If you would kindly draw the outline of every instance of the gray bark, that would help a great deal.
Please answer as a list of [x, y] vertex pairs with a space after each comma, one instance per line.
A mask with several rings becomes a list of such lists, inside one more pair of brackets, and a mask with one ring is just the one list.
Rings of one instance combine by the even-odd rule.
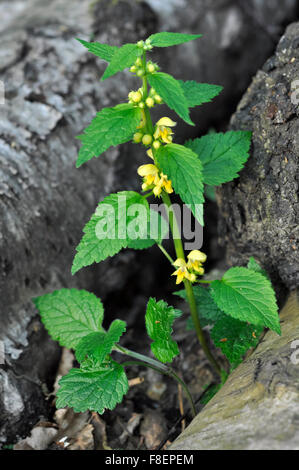
[[269, 272], [278, 290], [282, 292], [282, 288], [293, 289], [299, 285], [299, 202], [298, 196], [299, 146], [298, 138], [299, 118], [298, 97], [298, 92], [292, 97], [292, 84], [299, 77], [299, 23], [294, 23], [288, 27], [280, 41], [274, 56], [268, 60], [262, 70], [258, 72], [248, 90], [241, 101], [231, 123], [232, 129], [241, 129], [252, 130], [253, 134], [252, 154], [239, 179], [222, 187], [218, 193], [219, 208], [221, 213], [219, 232], [222, 243], [227, 247], [227, 257], [230, 264], [246, 263], [250, 256], [255, 256]]
[[[36, 312], [31, 301], [32, 297], [63, 287], [76, 287], [92, 289], [97, 280], [101, 279], [101, 289], [105, 294], [122, 288], [126, 280], [129, 265], [133, 273], [137, 266], [130, 252], [119, 256], [117, 270], [113, 261], [109, 271], [105, 263], [95, 270], [87, 269], [72, 278], [70, 270], [75, 248], [82, 235], [82, 228], [94, 210], [97, 202], [121, 184], [115, 159], [127, 162], [130, 156], [134, 170], [128, 172], [124, 186], [136, 187], [134, 175], [138, 159], [137, 153], [126, 147], [111, 150], [107, 155], [77, 170], [74, 166], [79, 145], [75, 138], [101, 107], [113, 105], [125, 98], [132, 86], [132, 80], [128, 75], [108, 81], [99, 86], [99, 78], [105, 67], [104, 62], [94, 60], [74, 38], [91, 34], [95, 19], [88, 9], [89, 2], [73, 1], [70, 15], [70, 2], [31, 2], [3, 34], [5, 41], [1, 54], [1, 77], [5, 84], [6, 104], [1, 106], [0, 141], [1, 156], [0, 205], [0, 257], [1, 339], [5, 345], [6, 363], [0, 372], [0, 403], [1, 425], [0, 440], [16, 440], [40, 415], [48, 413], [43, 384], [50, 386], [59, 356], [59, 346], [51, 341], [36, 318]], [[121, 32], [120, 43], [151, 34], [151, 30], [143, 26], [142, 18], [144, 6], [137, 6], [129, 19], [122, 13], [123, 20], [128, 22]], [[108, 42], [108, 31], [97, 36], [100, 41]], [[114, 42], [119, 33], [115, 30], [110, 39]], [[102, 14], [110, 10], [107, 4]], [[112, 17], [109, 24], [113, 30]]]
[[198, 415], [181, 435], [172, 445], [171, 450], [299, 450], [299, 422], [298, 418], [299, 400], [299, 376], [298, 372], [299, 356], [299, 296], [294, 291], [281, 313], [282, 335], [279, 336], [273, 332], [268, 332], [253, 354], [232, 373], [223, 387]]
[[[221, 122], [228, 114], [227, 102], [236, 100], [245, 87], [251, 75], [267, 56], [273, 45], [273, 35], [278, 33], [283, 23], [294, 17], [297, 4], [295, 0], [286, 1], [283, 9], [276, 8], [282, 2], [254, 2], [253, 17], [248, 15], [237, 2], [216, 0], [211, 8], [206, 1], [170, 2], [99, 1], [91, 9], [88, 0], [32, 0], [0, 1], [1, 27], [0, 78], [5, 86], [5, 105], [0, 105], [0, 294], [1, 301], [0, 339], [5, 345], [6, 363], [0, 368], [0, 410], [1, 420], [0, 441], [14, 441], [26, 433], [32, 424], [49, 411], [44, 393], [51, 383], [60, 353], [57, 344], [51, 341], [38, 320], [30, 298], [61, 287], [97, 288], [102, 296], [118, 292], [139, 267], [134, 254], [126, 252], [94, 269], [86, 269], [74, 277], [69, 274], [75, 247], [81, 236], [84, 223], [88, 220], [98, 201], [113, 190], [136, 188], [136, 167], [145, 160], [132, 146], [114, 149], [77, 171], [74, 166], [79, 144], [74, 138], [87, 125], [98, 109], [124, 101], [129, 90], [135, 87], [127, 72], [98, 84], [105, 64], [88, 53], [74, 38], [88, 39], [92, 34], [96, 40], [117, 45], [127, 42], [133, 42], [158, 30], [174, 29], [187, 32], [202, 31], [207, 39], [177, 48], [173, 57], [167, 50], [160, 62], [165, 69], [181, 78], [227, 84], [224, 96], [207, 112], [193, 112], [194, 121], [205, 119], [204, 129]], [[154, 266], [146, 272], [147, 282], [156, 275]], [[271, 21], [273, 30], [269, 31], [268, 13], [276, 12]], [[182, 127], [181, 135], [186, 134], [186, 129]], [[163, 16], [158, 21], [157, 11]]]

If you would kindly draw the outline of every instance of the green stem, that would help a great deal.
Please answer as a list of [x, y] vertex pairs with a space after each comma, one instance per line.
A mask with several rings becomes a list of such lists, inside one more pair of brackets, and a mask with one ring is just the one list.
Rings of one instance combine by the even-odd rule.
[[190, 307], [190, 311], [195, 328], [198, 339], [207, 357], [214, 369], [217, 374], [221, 377], [221, 369], [211, 352], [205, 338], [204, 333], [201, 327], [199, 318], [198, 313], [194, 292], [192, 285], [190, 281], [186, 280], [184, 283], [188, 301]]
[[141, 195], [145, 198], [148, 198], [154, 194], [153, 191], [149, 191], [151, 192]]
[[122, 353], [132, 357], [139, 360], [137, 361], [129, 361], [122, 363], [123, 366], [136, 365], [148, 367], [164, 375], [170, 376], [179, 383], [182, 387], [185, 393], [190, 405], [193, 417], [197, 416], [196, 415], [196, 410], [194, 402], [191, 394], [187, 386], [183, 380], [176, 374], [172, 368], [165, 365], [151, 358], [135, 352], [123, 347], [117, 344], [114, 349]]
[[[143, 100], [145, 103], [145, 101], [148, 96], [148, 86], [146, 72], [147, 74], [146, 67], [146, 53], [144, 50], [143, 55], [143, 68], [144, 74], [142, 79], [143, 85]], [[145, 105], [144, 112], [145, 119], [146, 123], [146, 129], [147, 131], [151, 136], [154, 132], [154, 128], [152, 122], [149, 108]]]
[[115, 345], [114, 349], [121, 353], [129, 356], [139, 360], [140, 361], [147, 363], [147, 365], [150, 365], [154, 367], [161, 372], [167, 373], [169, 372], [169, 368], [165, 365], [149, 357], [143, 355], [134, 351], [132, 351], [117, 344], [118, 345]]
[[[185, 279], [184, 283], [191, 314], [194, 323], [197, 336], [200, 343], [207, 357], [216, 373], [221, 375], [221, 369], [212, 354], [207, 343], [202, 329], [200, 323], [193, 288], [191, 282]], [[185, 261], [185, 255], [180, 233], [175, 215], [172, 209], [171, 201], [169, 195], [163, 191], [162, 198], [164, 203], [168, 209], [168, 214], [169, 222], [173, 237], [173, 240], [177, 258], [181, 258]], [[143, 82], [143, 90], [144, 102], [147, 96], [148, 90], [146, 71], [146, 54], [144, 51], [143, 56], [143, 67], [144, 71]], [[146, 105], [144, 109], [144, 114], [146, 121], [146, 128], [149, 133], [153, 134], [153, 126], [150, 111]]]
[[[200, 322], [195, 298], [192, 284], [189, 280], [185, 280], [184, 283], [185, 288], [192, 318], [195, 328], [198, 339], [207, 357], [217, 374], [221, 375], [221, 369], [212, 354], [206, 341]], [[176, 217], [172, 210], [171, 205], [171, 201], [169, 195], [164, 192], [162, 196], [164, 203], [168, 209], [169, 222], [171, 230], [173, 234], [173, 239], [177, 258], [181, 258], [185, 261], [185, 255], [181, 238], [179, 235], [179, 229], [177, 223]]]

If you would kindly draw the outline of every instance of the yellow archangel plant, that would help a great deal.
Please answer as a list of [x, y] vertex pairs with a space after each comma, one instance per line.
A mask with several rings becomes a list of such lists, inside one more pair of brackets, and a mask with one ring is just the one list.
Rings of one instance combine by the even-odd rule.
[[[174, 46], [198, 39], [202, 35], [162, 32], [150, 35], [147, 39], [117, 47], [96, 42], [79, 41], [91, 53], [107, 62], [102, 81], [126, 69], [141, 80], [141, 87], [128, 93], [128, 102], [100, 110], [90, 124], [78, 138], [81, 142], [77, 163], [77, 167], [102, 154], [110, 147], [131, 141], [141, 146], [145, 157], [151, 160], [138, 167], [138, 175], [142, 178], [141, 192], [124, 191], [106, 196], [100, 203], [84, 229], [84, 235], [77, 249], [72, 268], [73, 275], [84, 267], [100, 262], [126, 248], [139, 250], [157, 246], [171, 263], [169, 275], [176, 276], [176, 284], [183, 284], [184, 289], [175, 293], [188, 303], [190, 315], [187, 321], [188, 328], [193, 329], [216, 375], [220, 381], [214, 392], [223, 384], [230, 370], [238, 366], [247, 351], [256, 345], [264, 328], [270, 328], [280, 335], [280, 327], [275, 294], [267, 274], [252, 257], [246, 267], [232, 267], [219, 280], [202, 278], [207, 257], [199, 247], [186, 255], [170, 197], [174, 192], [190, 210], [200, 224], [204, 225], [205, 188], [219, 186], [236, 178], [249, 157], [251, 135], [249, 131], [231, 131], [224, 133], [213, 133], [188, 141], [183, 145], [174, 143], [176, 122], [164, 115], [153, 125], [151, 111], [155, 106], [166, 105], [186, 123], [193, 126], [190, 114], [192, 108], [209, 102], [221, 92], [222, 86], [179, 80], [160, 70], [159, 66], [146, 56], [155, 49]], [[193, 399], [186, 384], [170, 364], [181, 351], [172, 336], [174, 321], [182, 312], [160, 299], [150, 298], [146, 306], [145, 323], [154, 358], [129, 350], [119, 343], [126, 329], [124, 320], [114, 320], [107, 331], [102, 325], [104, 310], [101, 300], [88, 291], [75, 289], [62, 289], [33, 299], [44, 324], [51, 336], [63, 346], [74, 350], [80, 367], [73, 369], [59, 381], [57, 407], [70, 406], [77, 412], [90, 410], [102, 413], [107, 409], [113, 409], [129, 389], [125, 369], [133, 364], [150, 367], [177, 380], [185, 390], [193, 416], [196, 411]], [[158, 215], [160, 231], [153, 236], [147, 223], [140, 232], [132, 230], [136, 225], [135, 212], [136, 206], [143, 209], [143, 213], [151, 217], [153, 213], [148, 200], [159, 197], [167, 209], [167, 220]], [[173, 236], [175, 259], [162, 245], [169, 226]], [[202, 328], [208, 325], [213, 344], [225, 354], [219, 363]], [[129, 356], [131, 361], [118, 362], [113, 359], [114, 351]]]

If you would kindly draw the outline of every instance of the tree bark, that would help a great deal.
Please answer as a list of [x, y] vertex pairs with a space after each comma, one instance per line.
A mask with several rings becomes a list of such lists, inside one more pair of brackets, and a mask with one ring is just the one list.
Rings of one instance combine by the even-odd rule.
[[[135, 274], [138, 265], [132, 253], [119, 254], [117, 268], [114, 259], [108, 266], [104, 263], [94, 269], [87, 269], [72, 277], [70, 271], [75, 248], [82, 235], [82, 228], [89, 219], [99, 200], [122, 185], [118, 172], [121, 164], [115, 164], [116, 159], [131, 163], [124, 186], [136, 188], [135, 173], [139, 155], [127, 147], [112, 150], [99, 161], [93, 161], [79, 169], [74, 168], [79, 145], [75, 138], [102, 107], [114, 105], [125, 98], [133, 83], [129, 73], [99, 85], [99, 79], [106, 65], [93, 57], [73, 38], [91, 35], [97, 18], [89, 10], [89, 1], [72, 1], [70, 14], [70, 3], [66, 1], [30, 1], [25, 9], [2, 34], [1, 78], [5, 85], [5, 104], [0, 106], [2, 117], [0, 124], [1, 173], [0, 188], [0, 283], [1, 300], [0, 337], [5, 346], [5, 363], [0, 370], [0, 406], [1, 422], [0, 441], [14, 441], [28, 429], [39, 417], [49, 412], [45, 394], [51, 387], [60, 352], [58, 344], [51, 341], [38, 320], [36, 310], [31, 301], [32, 297], [63, 287], [76, 287], [94, 289], [100, 279], [100, 293], [120, 292], [128, 277], [127, 273]], [[139, 5], [128, 11], [119, 11], [119, 15], [112, 16], [107, 1], [102, 7], [102, 17], [109, 16], [111, 35], [106, 32], [98, 35], [98, 41], [117, 43], [129, 42], [151, 34], [153, 13], [146, 5]], [[121, 19], [127, 23], [120, 33], [115, 27]]]
[[220, 188], [218, 192], [218, 201], [220, 212], [219, 234], [222, 243], [227, 249], [227, 257], [229, 264], [245, 264], [250, 256], [254, 256], [269, 272], [280, 295], [287, 289], [295, 289], [299, 284], [299, 197], [298, 193], [299, 151], [298, 131], [299, 125], [299, 109], [292, 90], [292, 83], [297, 79], [299, 72], [299, 23], [294, 23], [287, 28], [278, 45], [275, 55], [268, 60], [262, 70], [258, 72], [239, 105], [237, 111], [231, 121], [231, 128], [249, 130], [253, 132], [253, 142], [251, 156], [239, 179]]
[[187, 428], [171, 446], [169, 450], [299, 450], [299, 422], [298, 418], [299, 400], [299, 376], [298, 372], [299, 356], [299, 292], [293, 292], [281, 313], [282, 336], [269, 331], [251, 356], [232, 373], [222, 388], [197, 416]]

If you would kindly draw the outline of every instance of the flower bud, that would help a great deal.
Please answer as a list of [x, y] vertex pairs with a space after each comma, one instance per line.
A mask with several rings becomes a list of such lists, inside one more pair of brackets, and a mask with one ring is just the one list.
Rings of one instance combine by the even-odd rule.
[[146, 146], [150, 145], [152, 142], [152, 136], [149, 134], [145, 134], [147, 135], [144, 135], [142, 139], [142, 143]]
[[153, 73], [154, 72], [156, 68], [154, 64], [150, 63], [148, 63], [147, 66], [147, 70], [149, 73]]
[[154, 150], [155, 148], [156, 150], [160, 147], [161, 143], [157, 140], [156, 139], [153, 143]]
[[131, 74], [132, 73], [135, 73], [137, 70], [137, 68], [134, 64], [130, 69]]
[[154, 100], [152, 99], [154, 98], [148, 97], [146, 100], [146, 105], [150, 108], [154, 106], [155, 104]]
[[141, 93], [138, 91], [136, 92], [135, 92], [131, 95], [130, 99], [131, 98], [134, 103], [139, 103], [141, 101], [142, 97]]
[[138, 48], [143, 48], [144, 46], [144, 41], [142, 40], [138, 41], [137, 44]]
[[154, 100], [157, 101], [155, 102], [159, 104], [163, 101], [162, 100], [161, 96], [156, 94], [155, 96], [154, 94]]
[[136, 74], [137, 74], [138, 77], [143, 77], [144, 75], [144, 70], [140, 69], [139, 69]]
[[145, 103], [142, 101], [138, 103], [139, 108], [143, 109], [145, 107]]
[[133, 141], [136, 143], [140, 143], [142, 141], [143, 135], [141, 132], [136, 132], [138, 133], [135, 133], [133, 137]]
[[142, 65], [142, 61], [140, 57], [136, 59], [135, 64], [137, 67], [143, 66]]

